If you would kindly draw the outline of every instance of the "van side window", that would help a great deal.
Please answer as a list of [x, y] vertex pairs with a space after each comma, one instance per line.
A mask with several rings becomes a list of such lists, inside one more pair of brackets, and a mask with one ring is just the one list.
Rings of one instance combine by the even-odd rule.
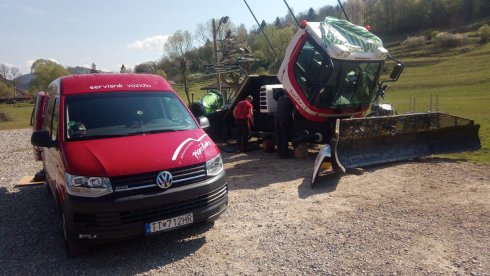
[[53, 118], [51, 130], [51, 139], [54, 141], [56, 141], [58, 137], [59, 119], [59, 98], [57, 97], [55, 97], [54, 102]]
[[53, 141], [57, 139], [58, 122], [59, 114], [59, 98], [57, 97], [56, 97], [49, 98], [46, 114], [46, 116], [44, 120], [44, 124], [43, 128], [49, 132]]

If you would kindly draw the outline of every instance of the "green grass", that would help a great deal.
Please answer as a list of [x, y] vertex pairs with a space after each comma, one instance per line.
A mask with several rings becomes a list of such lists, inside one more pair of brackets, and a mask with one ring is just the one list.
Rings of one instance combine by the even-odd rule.
[[432, 56], [413, 58], [407, 58], [407, 67], [398, 82], [391, 84], [391, 89], [387, 93], [385, 101], [393, 104], [399, 114], [409, 111], [410, 98], [415, 98], [416, 103], [415, 111], [428, 111], [430, 107], [430, 97], [433, 96], [433, 110], [435, 110], [435, 97], [438, 96], [439, 110], [457, 116], [474, 120], [480, 126], [480, 136], [482, 147], [478, 152], [447, 155], [451, 158], [464, 159], [475, 162], [490, 163], [490, 65], [490, 44], [472, 46], [470, 51], [458, 55], [446, 56], [437, 59]]
[[0, 130], [26, 128], [30, 127], [30, 121], [33, 108], [34, 104], [20, 103], [15, 105], [9, 104], [0, 104], [0, 112], [8, 115], [11, 120], [4, 122], [5, 121], [0, 122]]
[[[214, 79], [204, 79], [202, 80], [192, 81], [189, 85], [189, 96], [190, 100], [195, 102], [196, 101], [200, 98], [204, 96], [207, 91], [205, 90], [201, 90], [201, 87], [203, 87], [213, 83], [217, 81]], [[179, 84], [173, 84], [172, 87], [182, 100], [187, 104], [187, 98], [185, 93], [184, 86]]]

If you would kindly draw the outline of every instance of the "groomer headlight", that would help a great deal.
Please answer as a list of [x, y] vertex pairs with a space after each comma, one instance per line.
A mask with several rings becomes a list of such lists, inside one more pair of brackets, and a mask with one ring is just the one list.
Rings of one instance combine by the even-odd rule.
[[327, 51], [330, 56], [336, 58], [347, 58], [351, 53], [351, 52], [346, 46], [342, 45], [334, 44], [336, 45], [332, 45], [328, 46]]
[[374, 54], [376, 58], [381, 59], [385, 59], [388, 55], [388, 51], [383, 47], [378, 47], [378, 48], [374, 50]]
[[72, 195], [78, 196], [91, 197], [97, 197], [108, 194], [113, 192], [111, 184], [109, 178], [99, 177], [94, 177], [78, 176], [65, 173], [65, 181], [67, 184], [67, 192]]

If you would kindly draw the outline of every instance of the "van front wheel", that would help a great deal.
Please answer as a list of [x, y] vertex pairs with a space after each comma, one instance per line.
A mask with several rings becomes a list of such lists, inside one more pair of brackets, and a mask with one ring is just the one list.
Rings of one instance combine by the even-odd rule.
[[72, 257], [76, 257], [84, 254], [88, 252], [90, 250], [89, 249], [88, 245], [83, 244], [76, 241], [73, 237], [68, 234], [66, 223], [65, 215], [64, 211], [61, 212], [62, 226], [64, 243], [66, 252], [68, 256]]

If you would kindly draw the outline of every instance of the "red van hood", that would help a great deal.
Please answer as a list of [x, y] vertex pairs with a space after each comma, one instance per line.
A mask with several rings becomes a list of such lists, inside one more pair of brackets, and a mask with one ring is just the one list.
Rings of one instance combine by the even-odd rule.
[[205, 132], [201, 129], [155, 134], [91, 140], [66, 142], [61, 145], [66, 173], [83, 176], [98, 176], [107, 177], [129, 175], [164, 170], [192, 165], [205, 162], [219, 155], [219, 149]]

